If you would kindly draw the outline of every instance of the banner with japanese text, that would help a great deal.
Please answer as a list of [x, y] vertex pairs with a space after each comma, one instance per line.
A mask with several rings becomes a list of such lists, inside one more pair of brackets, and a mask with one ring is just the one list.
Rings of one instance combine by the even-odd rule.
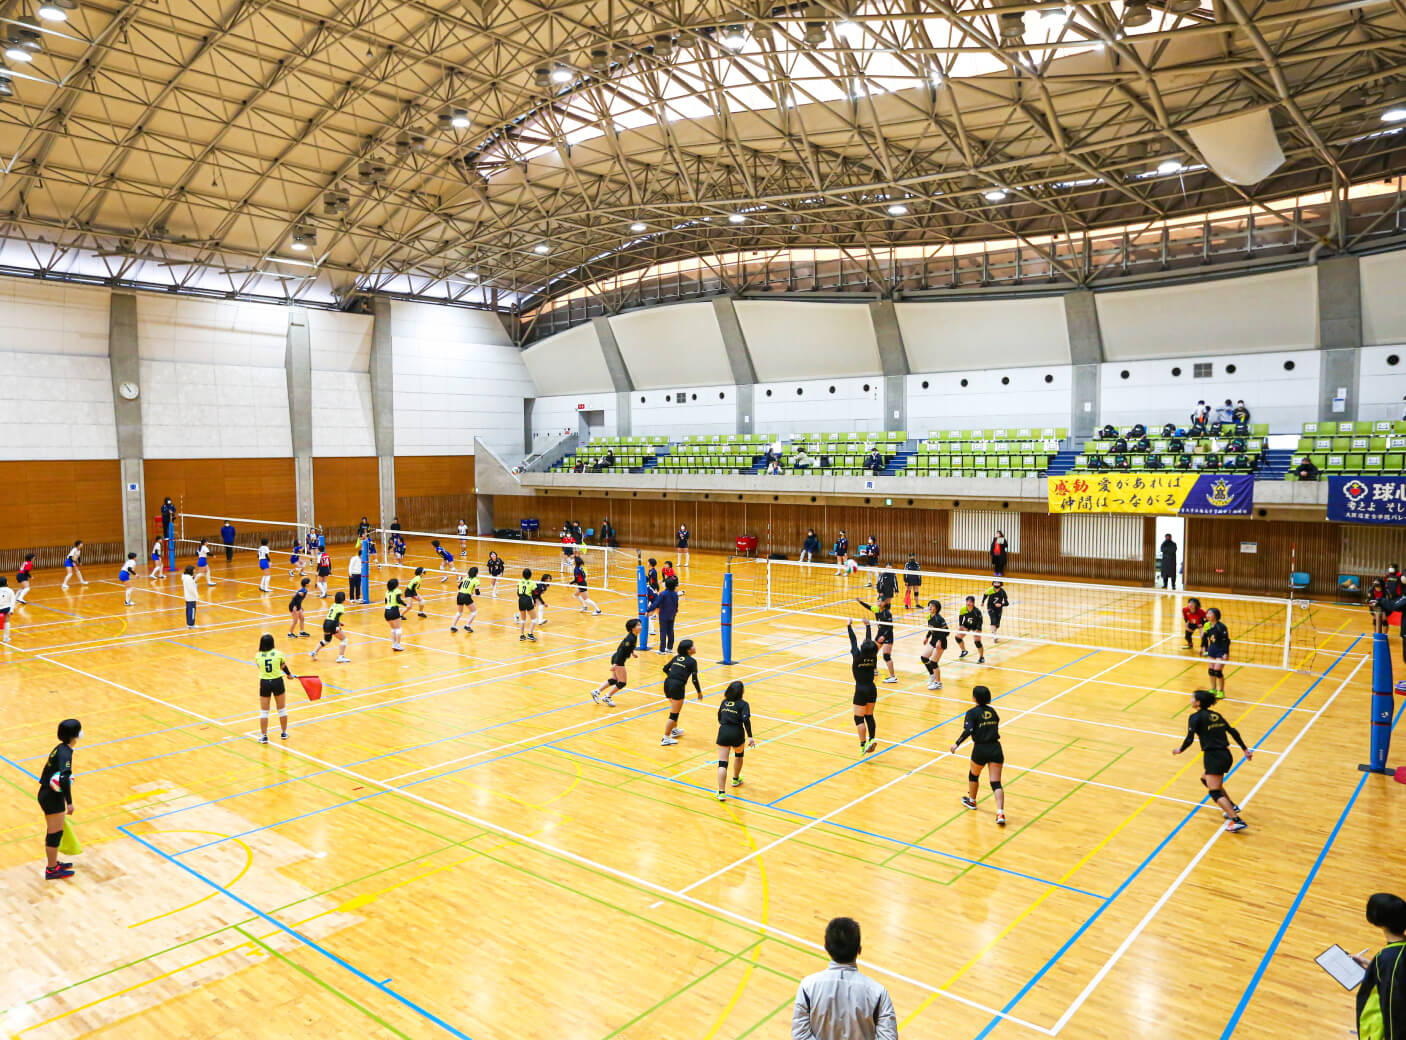
[[1074, 474], [1048, 478], [1048, 508], [1051, 513], [1112, 513], [1158, 515], [1247, 515], [1253, 506], [1253, 477], [1246, 474], [1144, 473]]
[[1406, 524], [1406, 478], [1395, 476], [1328, 476], [1328, 520], [1378, 524]]

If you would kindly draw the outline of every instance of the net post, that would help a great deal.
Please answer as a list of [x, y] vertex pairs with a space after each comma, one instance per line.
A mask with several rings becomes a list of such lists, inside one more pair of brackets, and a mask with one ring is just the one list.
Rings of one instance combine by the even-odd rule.
[[163, 521], [163, 534], [165, 542], [166, 562], [166, 568], [168, 572], [174, 572], [175, 567], [174, 550], [174, 537], [175, 531], [173, 518], [167, 515]]
[[637, 608], [641, 629], [638, 647], [639, 651], [647, 651], [649, 638], [648, 591], [645, 567], [641, 561], [637, 566]]
[[362, 564], [362, 604], [370, 604], [369, 588], [371, 575], [370, 570], [370, 532], [367, 532], [360, 540], [359, 552]]
[[723, 579], [720, 610], [720, 630], [722, 650], [722, 659], [718, 664], [731, 665], [736, 663], [732, 656], [733, 583], [732, 557], [728, 557], [726, 570]]
[[1284, 645], [1281, 664], [1283, 669], [1288, 670], [1290, 666], [1292, 630], [1292, 613], [1294, 602], [1291, 594], [1286, 603], [1284, 634]]
[[1390, 644], [1386, 633], [1373, 633], [1372, 655], [1371, 720], [1369, 751], [1369, 761], [1358, 766], [1359, 771], [1374, 773], [1385, 773], [1390, 771], [1387, 766], [1394, 710], [1393, 699], [1393, 682]]

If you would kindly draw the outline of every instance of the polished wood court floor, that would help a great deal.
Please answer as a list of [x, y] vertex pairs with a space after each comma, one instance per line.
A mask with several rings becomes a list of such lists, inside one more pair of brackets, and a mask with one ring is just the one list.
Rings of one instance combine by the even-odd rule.
[[[852, 914], [864, 925], [863, 968], [890, 988], [905, 1038], [1349, 1037], [1352, 1000], [1311, 959], [1333, 941], [1355, 952], [1380, 940], [1361, 918], [1368, 893], [1405, 887], [1406, 787], [1355, 770], [1366, 754], [1370, 660], [1361, 609], [1315, 606], [1313, 671], [1231, 667], [1226, 711], [1262, 753], [1228, 781], [1251, 829], [1233, 836], [1200, 797], [1198, 753], [1172, 758], [1204, 661], [1010, 642], [989, 648], [986, 666], [947, 657], [943, 691], [928, 692], [912, 634], [898, 641], [899, 684], [879, 687], [879, 752], [861, 757], [851, 720], [847, 646], [839, 625], [755, 606], [752, 580], [740, 576], [733, 667], [718, 661], [721, 558], [694, 554], [678, 631], [699, 641], [706, 703], [687, 702], [679, 746], [661, 747], [660, 657], [641, 653], [614, 710], [590, 701], [635, 600], [625, 589], [600, 595], [604, 616], [577, 614], [566, 589], [556, 589], [537, 645], [518, 642], [509, 589], [483, 600], [473, 635], [448, 633], [453, 594], [430, 574], [427, 618], [407, 621], [407, 653], [392, 654], [378, 603], [348, 611], [352, 664], [306, 661], [313, 640], [286, 640], [287, 570], [276, 569], [276, 593], [259, 594], [254, 562], [244, 553], [230, 566], [219, 558], [194, 631], [186, 630], [177, 580], [138, 581], [130, 609], [108, 568], [89, 568], [90, 585], [59, 591], [60, 573], [43, 571], [0, 659], [0, 878], [7, 938], [0, 946], [0, 1029], [6, 1037], [434, 1037], [663, 1040], [786, 1036], [797, 979], [827, 963], [818, 942], [830, 916]], [[44, 882], [35, 778], [63, 716], [80, 717], [73, 820], [85, 847], [71, 881]], [[990, 685], [1003, 719], [1009, 826], [998, 829], [985, 785], [979, 812], [962, 810], [966, 756], [947, 754], [974, 683]], [[259, 746], [253, 652], [261, 632], [275, 632], [297, 671], [324, 676], [322, 701], [293, 697], [291, 740]], [[714, 705], [730, 679], [746, 680], [760, 746], [746, 755], [745, 786], [714, 802]], [[320, 630], [320, 600], [312, 599], [308, 631]]]

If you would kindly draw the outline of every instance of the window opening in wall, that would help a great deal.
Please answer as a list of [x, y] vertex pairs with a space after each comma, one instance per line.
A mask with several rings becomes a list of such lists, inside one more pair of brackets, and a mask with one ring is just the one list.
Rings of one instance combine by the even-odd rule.
[[1213, 374], [1213, 367], [1211, 363], [1193, 363], [1193, 378], [1198, 379], [1211, 378]]

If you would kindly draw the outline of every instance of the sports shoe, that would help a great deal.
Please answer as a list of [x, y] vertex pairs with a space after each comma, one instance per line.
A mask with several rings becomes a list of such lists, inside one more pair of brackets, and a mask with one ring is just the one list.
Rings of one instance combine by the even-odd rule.
[[969, 652], [963, 649], [959, 654], [959, 658], [965, 658]]
[[863, 751], [867, 754], [873, 752], [877, 745], [877, 737], [871, 737], [863, 746]]
[[661, 648], [657, 648], [655, 652], [659, 655], [669, 655], [669, 651], [667, 651]]
[[470, 634], [474, 631], [471, 626], [465, 626], [465, 632]]
[[604, 612], [600, 609], [596, 609], [593, 616], [598, 616], [600, 615]]
[[390, 648], [395, 652], [404, 652], [404, 647], [398, 645], [394, 645]]
[[306, 631], [302, 631], [298, 633], [299, 638], [309, 638], [310, 634]]
[[259, 739], [259, 743], [264, 744], [268, 744], [268, 739], [267, 734], [261, 734]]
[[714, 795], [715, 799], [720, 802], [726, 802], [726, 796], [724, 791], [717, 791]]
[[895, 684], [898, 682], [898, 678], [896, 676], [891, 676], [885, 677], [882, 681], [887, 684]]
[[613, 694], [608, 693], [603, 696], [603, 702], [608, 706], [615, 707], [616, 705], [613, 699]]
[[961, 802], [964, 807], [971, 810], [975, 810], [977, 806], [976, 802], [970, 797], [965, 795], [961, 797]]
[[1227, 832], [1235, 833], [1247, 829], [1248, 825], [1242, 820], [1237, 818], [1226, 823], [1225, 828]]
[[281, 731], [281, 739], [285, 740], [289, 739], [289, 735], [287, 731]]
[[452, 633], [457, 633], [458, 629], [454, 626], [450, 626], [449, 631]]
[[340, 656], [336, 658], [335, 663], [350, 663], [350, 658], [344, 656]]
[[416, 615], [420, 618], [425, 618], [428, 616], [424, 612], [420, 612]]
[[74, 868], [74, 864], [71, 862], [59, 861], [57, 865], [61, 869], [67, 870], [71, 870]]
[[926, 687], [929, 690], [935, 690], [940, 688], [940, 683], [938, 683], [934, 680], [929, 680]]
[[675, 726], [672, 732], [674, 737], [681, 737], [685, 735], [685, 731], [683, 731], [681, 727]]
[[741, 777], [732, 777], [731, 784], [734, 788], [742, 785], [743, 781]]
[[583, 606], [580, 610], [579, 612], [585, 613], [589, 613], [589, 608]]
[[320, 647], [310, 652], [310, 659], [316, 660], [318, 652], [320, 651]]
[[984, 655], [980, 657], [979, 656], [977, 663], [980, 664], [984, 664], [985, 660]]
[[74, 873], [73, 869], [66, 869], [61, 866], [53, 868], [45, 867], [44, 880], [57, 880], [72, 877]]
[[526, 635], [521, 633], [519, 637], [520, 641], [525, 641], [526, 639]]
[[660, 746], [671, 746], [675, 745], [679, 742], [671, 736], [661, 737]]
[[597, 688], [591, 691], [591, 696], [594, 702], [598, 704], [602, 702], [602, 696]]
[[1004, 812], [997, 812], [995, 821], [998, 826], [1006, 826], [1006, 818]]
[[530, 641], [537, 642], [535, 634], [529, 633], [526, 638]]

